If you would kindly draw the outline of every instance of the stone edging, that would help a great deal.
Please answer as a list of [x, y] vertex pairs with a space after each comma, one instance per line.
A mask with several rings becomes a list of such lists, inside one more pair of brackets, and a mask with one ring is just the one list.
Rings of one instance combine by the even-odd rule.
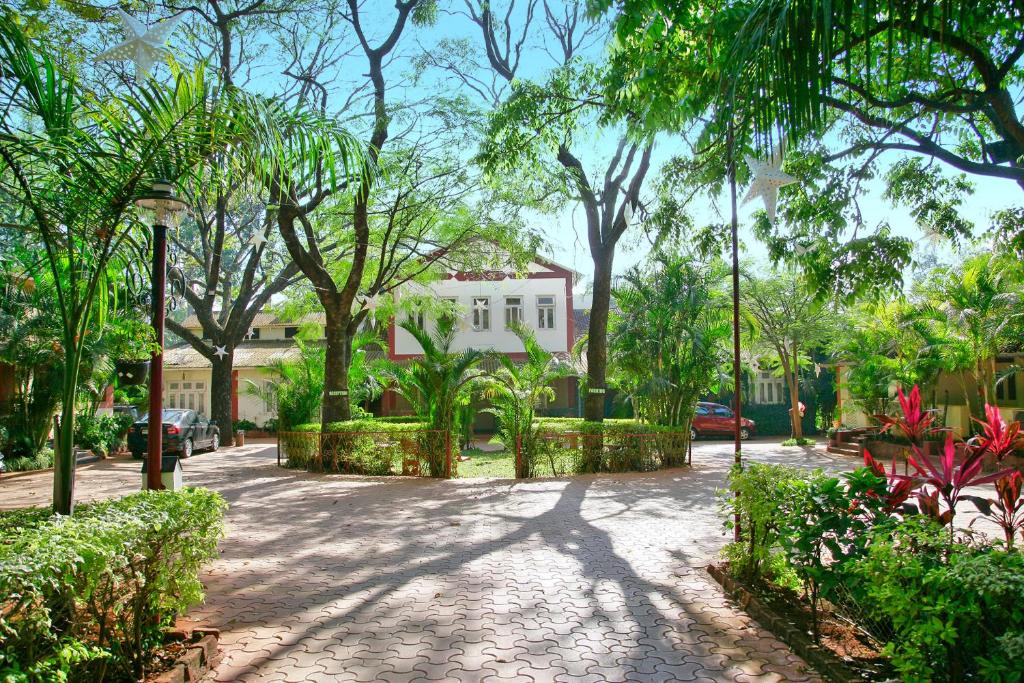
[[220, 630], [212, 628], [195, 628], [191, 632], [179, 631], [171, 631], [168, 635], [188, 641], [198, 635], [202, 636], [186, 648], [185, 653], [180, 656], [170, 669], [148, 679], [148, 683], [194, 683], [200, 681], [206, 673], [213, 670], [219, 662], [220, 658], [218, 644]]
[[831, 651], [814, 643], [811, 637], [777, 615], [743, 585], [732, 577], [722, 565], [710, 564], [707, 568], [708, 573], [721, 585], [727, 596], [736, 602], [752, 617], [786, 644], [825, 678], [836, 683], [861, 683], [864, 679]]

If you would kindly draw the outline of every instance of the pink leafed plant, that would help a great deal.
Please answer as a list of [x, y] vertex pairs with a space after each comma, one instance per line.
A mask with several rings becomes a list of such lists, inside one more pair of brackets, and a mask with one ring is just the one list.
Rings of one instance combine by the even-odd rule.
[[875, 419], [882, 423], [882, 432], [890, 431], [894, 428], [898, 428], [912, 444], [921, 444], [926, 434], [933, 430], [931, 426], [935, 418], [934, 414], [922, 409], [921, 395], [918, 386], [914, 385], [908, 397], [904, 393], [902, 387], [898, 387], [898, 398], [903, 416], [874, 415]]
[[1001, 462], [1006, 456], [1014, 451], [1014, 445], [1020, 430], [1020, 422], [1005, 423], [997, 407], [986, 404], [985, 409], [986, 420], [974, 420], [982, 427], [983, 433], [979, 436], [978, 445], [983, 451], [993, 454], [997, 462]]
[[911, 495], [918, 484], [918, 480], [912, 477], [896, 474], [896, 458], [894, 456], [890, 471], [886, 472], [885, 467], [873, 457], [865, 447], [864, 454], [865, 466], [869, 467], [878, 477], [885, 478], [887, 484], [883, 510], [887, 514], [891, 514], [901, 508]]

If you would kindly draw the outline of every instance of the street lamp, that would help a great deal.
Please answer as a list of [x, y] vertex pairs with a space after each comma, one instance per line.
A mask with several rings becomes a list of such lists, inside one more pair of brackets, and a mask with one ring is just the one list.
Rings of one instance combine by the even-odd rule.
[[162, 447], [162, 384], [165, 307], [166, 261], [166, 237], [168, 224], [177, 225], [182, 211], [187, 207], [186, 203], [174, 194], [174, 187], [169, 181], [156, 179], [150, 188], [135, 200], [135, 204], [153, 225], [152, 298], [152, 324], [160, 350], [152, 355], [150, 373], [147, 466], [146, 488], [156, 490], [164, 488], [161, 481]]

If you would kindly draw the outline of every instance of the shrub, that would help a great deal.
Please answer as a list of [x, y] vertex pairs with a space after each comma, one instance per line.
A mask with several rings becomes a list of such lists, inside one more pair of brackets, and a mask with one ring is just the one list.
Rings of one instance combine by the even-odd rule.
[[75, 432], [75, 442], [81, 448], [109, 453], [120, 449], [124, 442], [128, 431], [133, 421], [130, 415], [123, 413], [111, 415], [97, 415], [83, 414], [76, 417]]
[[959, 542], [950, 546], [948, 536], [939, 525], [919, 516], [883, 533], [853, 568], [860, 580], [858, 593], [863, 609], [889, 621], [891, 636], [885, 650], [905, 681], [964, 680], [1020, 681], [1021, 677], [1019, 658], [1024, 630], [1024, 555]]
[[203, 598], [198, 572], [203, 564], [215, 557], [226, 503], [217, 493], [202, 489], [187, 489], [181, 492], [142, 492], [117, 500], [81, 506], [74, 517], [42, 517], [42, 513], [23, 511], [0, 517], [0, 526], [6, 527], [8, 542], [0, 546], [0, 642], [0, 679], [7, 681], [134, 681], [142, 677], [151, 663], [155, 649], [162, 643], [162, 627], [172, 622], [175, 615]]
[[385, 475], [401, 473], [400, 465], [405, 458], [413, 457], [429, 465], [430, 459], [425, 457], [427, 453], [443, 451], [446, 446], [443, 434], [428, 430], [423, 422], [392, 422], [370, 419], [330, 423], [326, 433], [320, 434], [322, 426], [313, 423], [298, 425], [293, 433], [285, 433], [280, 436], [282, 453], [287, 459], [287, 466], [303, 468], [308, 470], [373, 475]]
[[253, 431], [259, 429], [256, 423], [247, 419], [241, 419], [233, 422], [232, 427], [235, 432], [242, 431]]
[[578, 474], [600, 472], [648, 471], [685, 464], [689, 434], [685, 428], [647, 424], [628, 419], [612, 419], [601, 422], [591, 422], [576, 418], [541, 418], [536, 421], [538, 436], [524, 455], [532, 459], [530, 471], [545, 464], [550, 465], [552, 474], [557, 476], [570, 472]]
[[729, 474], [729, 487], [719, 491], [720, 508], [725, 518], [725, 529], [734, 530], [735, 516], [739, 515], [741, 534], [738, 542], [728, 545], [725, 553], [730, 561], [730, 571], [749, 580], [773, 579], [780, 562], [775, 556], [780, 555], [779, 540], [780, 531], [799, 500], [801, 490], [814, 478], [821, 476], [818, 472], [813, 473], [787, 466], [755, 463], [740, 469], [734, 467]]
[[270, 418], [265, 421], [263, 426], [263, 430], [269, 433], [277, 433], [279, 420], [275, 417], [276, 418]]
[[48, 448], [44, 448], [34, 455], [9, 458], [3, 460], [5, 469], [9, 472], [41, 470], [49, 468], [53, 466], [54, 458], [54, 453], [52, 449]]
[[816, 444], [816, 441], [812, 438], [802, 437], [800, 438], [792, 438], [785, 440], [780, 444], [783, 446], [812, 446]]

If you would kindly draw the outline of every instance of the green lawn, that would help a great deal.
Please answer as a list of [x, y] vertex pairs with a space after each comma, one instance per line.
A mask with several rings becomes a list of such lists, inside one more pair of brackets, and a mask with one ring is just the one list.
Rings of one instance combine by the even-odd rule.
[[463, 455], [471, 458], [469, 460], [458, 463], [458, 478], [498, 477], [503, 478], [514, 478], [515, 474], [514, 467], [514, 451], [505, 450], [493, 452], [485, 452], [475, 448], [463, 450]]

